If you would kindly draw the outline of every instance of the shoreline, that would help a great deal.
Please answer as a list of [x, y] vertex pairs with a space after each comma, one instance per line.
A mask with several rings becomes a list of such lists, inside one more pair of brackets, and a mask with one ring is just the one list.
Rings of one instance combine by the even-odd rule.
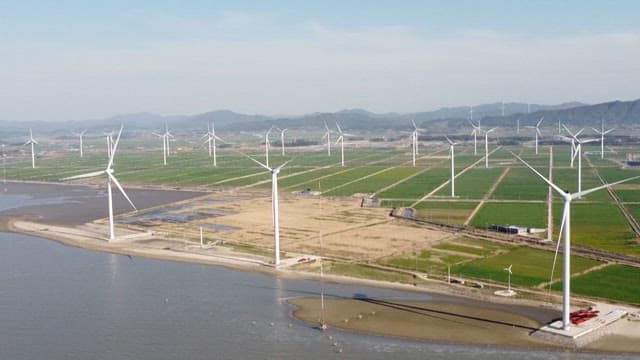
[[[557, 306], [550, 306], [540, 301], [524, 299], [488, 298], [469, 289], [465, 289], [454, 286], [445, 286], [432, 279], [428, 287], [418, 287], [413, 285], [338, 275], [326, 275], [322, 277], [315, 273], [289, 269], [275, 269], [272, 264], [249, 257], [240, 257], [241, 253], [213, 254], [205, 254], [168, 248], [150, 248], [126, 241], [109, 243], [97, 234], [81, 228], [46, 224], [31, 221], [23, 216], [6, 216], [0, 219], [0, 231], [4, 231], [37, 237], [81, 249], [135, 257], [212, 266], [221, 266], [235, 270], [256, 272], [282, 278], [299, 279], [376, 287], [435, 296], [455, 298], [463, 302], [482, 302], [486, 306], [473, 306], [462, 307], [462, 312], [489, 313], [499, 317], [505, 314], [495, 308], [504, 307], [527, 307], [547, 311], [557, 310]], [[616, 351], [606, 344], [594, 347], [573, 348], [535, 341], [525, 341], [521, 336], [514, 342], [501, 342], [497, 344], [485, 343], [477, 343], [462, 336], [454, 339], [447, 339], [444, 343], [451, 343], [484, 346], [513, 347], [536, 350], [569, 350], [581, 352], [614, 353], [639, 353], [626, 350]], [[395, 331], [389, 332], [388, 320], [378, 324], [380, 328], [363, 329], [334, 322], [331, 326], [347, 331], [352, 331], [375, 335], [405, 338], [417, 341], [442, 342], [440, 338], [404, 336], [403, 330], [408, 325], [416, 320], [400, 316], [403, 320], [402, 326], [394, 324]], [[310, 317], [300, 317], [296, 314], [309, 309], [295, 304], [297, 297], [286, 301], [298, 308], [291, 313], [295, 318], [313, 324]], [[360, 301], [357, 299], [330, 299], [324, 301]], [[629, 340], [636, 342], [640, 340], [640, 332], [638, 333]], [[442, 328], [442, 323], [429, 329], [437, 330]], [[538, 344], [532, 348], [526, 344]], [[621, 334], [623, 339], [629, 334]], [[475, 338], [478, 334], [470, 335]]]

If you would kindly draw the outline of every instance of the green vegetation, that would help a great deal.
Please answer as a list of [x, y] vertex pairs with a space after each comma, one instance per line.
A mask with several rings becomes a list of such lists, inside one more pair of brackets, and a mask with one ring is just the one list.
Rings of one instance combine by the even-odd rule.
[[471, 225], [480, 228], [485, 228], [493, 224], [508, 225], [514, 225], [527, 227], [542, 228], [546, 227], [546, 203], [485, 203], [484, 205], [471, 221]]
[[462, 225], [477, 205], [477, 202], [445, 201], [425, 201], [417, 204], [415, 208], [416, 212], [415, 217], [432, 221], [450, 224]]
[[383, 281], [407, 283], [411, 283], [413, 278], [409, 275], [401, 273], [379, 269], [364, 265], [356, 264], [332, 263], [325, 267], [325, 271], [330, 274], [377, 280]]
[[[509, 265], [513, 265], [513, 274], [511, 277], [512, 284], [529, 287], [533, 287], [549, 280], [551, 270], [554, 256], [554, 252], [524, 247], [516, 247], [505, 253], [466, 263], [455, 267], [455, 274], [467, 277], [492, 280], [493, 281], [507, 282], [508, 276], [505, 270]], [[601, 264], [597, 261], [576, 256], [572, 256], [572, 272], [577, 273]], [[562, 267], [557, 265], [554, 279], [560, 279], [562, 275]]]
[[[621, 265], [610, 265], [598, 270], [573, 278], [571, 284], [571, 289], [573, 293], [595, 297], [605, 298], [635, 304], [640, 304], [640, 268]], [[556, 290], [561, 290], [562, 283], [556, 283], [551, 287]]]

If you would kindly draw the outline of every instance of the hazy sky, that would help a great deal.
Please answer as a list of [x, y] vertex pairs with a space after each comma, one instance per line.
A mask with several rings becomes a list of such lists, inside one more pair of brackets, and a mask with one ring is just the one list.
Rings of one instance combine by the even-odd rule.
[[220, 108], [246, 113], [290, 114], [358, 108], [379, 112], [407, 112], [431, 110], [441, 107], [507, 101], [554, 103], [576, 100], [590, 103], [640, 98], [640, 1], [396, 1], [14, 1], [0, 0], [0, 120], [54, 120], [98, 118], [127, 113], [193, 114]]

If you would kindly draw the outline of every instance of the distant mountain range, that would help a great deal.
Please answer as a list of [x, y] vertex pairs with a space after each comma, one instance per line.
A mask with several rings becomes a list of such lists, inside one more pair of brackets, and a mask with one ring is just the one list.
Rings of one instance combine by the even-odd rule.
[[[91, 132], [111, 131], [122, 123], [129, 130], [161, 130], [166, 122], [175, 132], [205, 131], [208, 122], [214, 121], [217, 130], [228, 131], [263, 131], [272, 126], [293, 129], [323, 128], [325, 121], [329, 127], [334, 128], [336, 120], [344, 130], [363, 131], [380, 131], [385, 129], [402, 130], [412, 130], [411, 119], [420, 127], [431, 131], [451, 132], [467, 126], [471, 108], [467, 106], [442, 108], [435, 111], [403, 114], [395, 113], [378, 114], [361, 109], [349, 109], [331, 113], [315, 113], [297, 116], [269, 117], [271, 116], [241, 114], [226, 110], [220, 110], [194, 115], [165, 116], [148, 113], [141, 113], [120, 115], [104, 119], [77, 121], [53, 122], [40, 121], [36, 122], [0, 122], [0, 132], [6, 135], [22, 133], [30, 128], [55, 135], [63, 135], [72, 130], [87, 129]], [[504, 117], [502, 103], [483, 104], [473, 107], [473, 116], [474, 122], [481, 120], [483, 126], [500, 126], [513, 127], [519, 118], [522, 126], [534, 124], [544, 115], [544, 126], [550, 126], [560, 121], [570, 126], [588, 126], [599, 127], [602, 118], [608, 127], [619, 126], [640, 125], [640, 100], [632, 101], [615, 101], [591, 105], [575, 102], [553, 105], [544, 105], [520, 103], [504, 103]]]

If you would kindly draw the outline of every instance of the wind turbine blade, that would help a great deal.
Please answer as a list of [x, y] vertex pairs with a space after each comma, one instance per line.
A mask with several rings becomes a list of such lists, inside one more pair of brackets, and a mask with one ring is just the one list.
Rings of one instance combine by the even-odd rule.
[[340, 143], [338, 142], [343, 141], [343, 136], [341, 135], [336, 141], [334, 144], [334, 145]]
[[603, 135], [605, 135], [615, 130], [617, 128], [612, 128], [608, 130], [603, 133]]
[[111, 168], [113, 164], [113, 160], [118, 146], [122, 131], [123, 131], [123, 125], [121, 125], [121, 127], [118, 133], [118, 135], [111, 151], [111, 156], [108, 164], [107, 169], [110, 169]]
[[598, 142], [601, 140], [599, 139], [587, 139], [583, 140], [578, 141], [582, 144], [594, 142]]
[[122, 194], [130, 204], [131, 205], [133, 209], [137, 211], [137, 209], [122, 187], [116, 178], [112, 173], [108, 172], [107, 173], [109, 177], [113, 182]]
[[413, 119], [411, 119], [411, 122], [415, 130], [417, 130], [418, 129]]
[[337, 121], [336, 122], [336, 126], [340, 134], [342, 134], [342, 131]]
[[270, 171], [272, 170], [271, 168], [262, 163], [255, 159], [250, 156], [243, 153], [241, 153], [241, 154], [259, 165], [264, 168]]
[[571, 137], [575, 138], [576, 134], [575, 136], [568, 128], [565, 124], [562, 124], [562, 127], [569, 133]]
[[455, 143], [449, 138], [447, 138], [449, 137], [445, 135], [446, 140], [448, 141], [450, 145], [454, 145]]
[[583, 128], [575, 134], [575, 137], [579, 136], [584, 130], [584, 128]]
[[343, 136], [346, 136], [355, 137], [356, 135], [346, 133], [342, 133]]
[[591, 128], [592, 130], [598, 134], [601, 135], [602, 133], [601, 131], [592, 127]]
[[485, 130], [485, 134], [487, 134], [494, 131], [495, 129], [496, 131], [496, 128], [492, 128], [490, 129], [486, 131]]
[[88, 178], [98, 176], [103, 174], [106, 172], [103, 170], [99, 171], [94, 172], [78, 175], [73, 176], [60, 179], [63, 180], [61, 181], [80, 179], [83, 178]]
[[276, 170], [279, 170], [283, 168], [284, 167], [294, 159], [290, 159], [292, 160], [289, 160], [284, 163], [276, 168]]
[[558, 235], [558, 238], [552, 266], [550, 280], [550, 288], [553, 281], [554, 274], [555, 272], [555, 268], [561, 240], [566, 220], [566, 214], [563, 210], [563, 214]]
[[611, 183], [607, 184], [594, 188], [582, 191], [582, 192], [571, 194], [571, 198], [574, 199], [579, 198], [586, 195], [602, 189], [606, 188], [630, 181], [640, 178], [640, 176], [636, 176], [629, 178], [625, 179]]
[[323, 120], [325, 128], [327, 131], [327, 133], [330, 131], [327, 124], [325, 120]]
[[510, 153], [514, 156], [521, 162], [531, 170], [543, 180], [557, 192], [563, 197], [563, 198], [567, 196], [567, 193], [547, 179], [545, 176], [540, 173], [534, 168], [517, 155], [512, 152]]
[[31, 139], [32, 142], [37, 145], [39, 144], [38, 141], [34, 140], [36, 139]]
[[536, 126], [537, 129], [539, 126], [540, 126], [544, 119], [544, 116], [542, 116], [538, 122]]

